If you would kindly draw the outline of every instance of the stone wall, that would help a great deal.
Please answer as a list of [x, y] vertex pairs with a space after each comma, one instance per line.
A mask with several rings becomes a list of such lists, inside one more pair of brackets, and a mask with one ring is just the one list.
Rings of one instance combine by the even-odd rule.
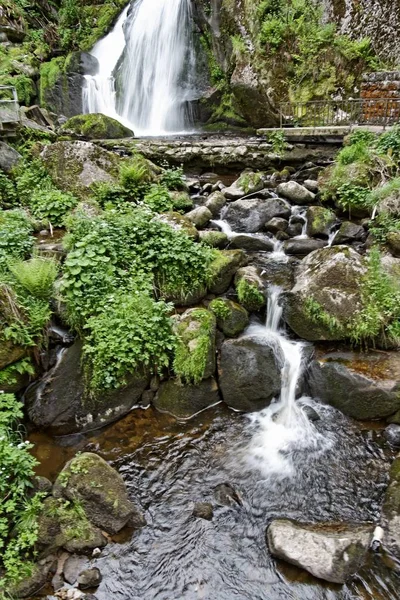
[[367, 74], [363, 77], [360, 96], [365, 101], [363, 111], [364, 117], [367, 122], [382, 122], [391, 124], [400, 121], [400, 71], [386, 71]]

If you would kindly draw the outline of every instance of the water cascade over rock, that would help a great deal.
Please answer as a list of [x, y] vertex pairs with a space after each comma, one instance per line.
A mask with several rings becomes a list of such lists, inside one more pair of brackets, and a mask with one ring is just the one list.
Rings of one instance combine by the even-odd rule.
[[140, 0], [131, 7], [124, 10], [112, 31], [95, 45], [92, 52], [99, 62], [99, 72], [93, 76], [86, 75], [86, 88], [83, 93], [83, 112], [92, 113], [100, 112], [118, 119], [140, 135], [157, 135], [183, 131], [190, 128], [190, 112], [186, 107], [193, 94], [194, 74], [195, 61], [191, 38], [191, 5], [189, 0]]

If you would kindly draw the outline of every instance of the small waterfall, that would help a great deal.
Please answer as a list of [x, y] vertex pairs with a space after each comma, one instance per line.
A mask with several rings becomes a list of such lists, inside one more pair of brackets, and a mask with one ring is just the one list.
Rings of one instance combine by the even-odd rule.
[[328, 239], [327, 246], [325, 247], [331, 247], [336, 236], [338, 232], [338, 229], [334, 228], [330, 233]]
[[320, 453], [331, 447], [333, 441], [328, 437], [323, 437], [315, 428], [308, 418], [302, 407], [313, 403], [310, 398], [303, 397], [296, 402], [296, 391], [302, 368], [303, 351], [306, 344], [302, 342], [289, 340], [283, 330], [279, 328], [282, 314], [282, 308], [279, 302], [282, 289], [273, 286], [269, 291], [266, 325], [251, 325], [246, 333], [250, 335], [258, 335], [264, 337], [275, 351], [276, 356], [283, 357], [281, 369], [281, 389], [280, 398], [265, 409], [257, 413], [250, 415], [252, 429], [254, 433], [247, 452], [247, 460], [251, 466], [260, 470], [266, 476], [285, 477], [293, 475], [294, 471], [293, 454], [303, 450]]
[[292, 215], [290, 218], [289, 223], [293, 222], [292, 221], [292, 217], [296, 217], [301, 219], [302, 229], [301, 234], [300, 234], [294, 237], [294, 239], [305, 239], [308, 237], [307, 234], [307, 223], [308, 225], [307, 216], [307, 209], [303, 207], [299, 206], [294, 206], [292, 209]]
[[227, 235], [228, 239], [232, 239], [234, 237], [239, 234], [234, 232], [228, 222], [222, 219], [218, 219], [220, 220], [214, 220], [210, 221], [211, 224], [219, 228], [221, 232]]
[[99, 73], [93, 77], [86, 75], [86, 88], [83, 95], [84, 112], [102, 112], [119, 120], [133, 129], [135, 135], [159, 135], [182, 132], [190, 126], [190, 120], [187, 109], [187, 101], [192, 98], [195, 81], [195, 64], [191, 32], [191, 0], [139, 0], [123, 11], [114, 29], [93, 48], [92, 54], [98, 59], [100, 66]]

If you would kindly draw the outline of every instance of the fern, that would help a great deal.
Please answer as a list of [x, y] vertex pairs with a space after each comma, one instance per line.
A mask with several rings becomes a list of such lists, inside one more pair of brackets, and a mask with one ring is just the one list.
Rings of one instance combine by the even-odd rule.
[[53, 259], [41, 257], [35, 257], [25, 261], [21, 261], [13, 263], [9, 267], [14, 276], [19, 284], [32, 295], [40, 299], [49, 299], [53, 291], [53, 287], [58, 271], [57, 263]]

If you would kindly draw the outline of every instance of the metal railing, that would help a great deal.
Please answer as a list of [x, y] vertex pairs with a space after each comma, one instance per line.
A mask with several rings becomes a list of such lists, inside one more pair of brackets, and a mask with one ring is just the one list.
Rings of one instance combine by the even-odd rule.
[[15, 87], [11, 86], [0, 85], [0, 125], [12, 123], [16, 123], [20, 121], [20, 114], [18, 96]]
[[293, 103], [289, 102], [281, 103], [279, 107], [280, 115], [280, 127], [318, 127], [364, 125], [377, 126], [385, 128], [400, 122], [400, 99], [387, 98], [371, 99], [355, 99], [335, 101], [331, 100], [302, 103]]

